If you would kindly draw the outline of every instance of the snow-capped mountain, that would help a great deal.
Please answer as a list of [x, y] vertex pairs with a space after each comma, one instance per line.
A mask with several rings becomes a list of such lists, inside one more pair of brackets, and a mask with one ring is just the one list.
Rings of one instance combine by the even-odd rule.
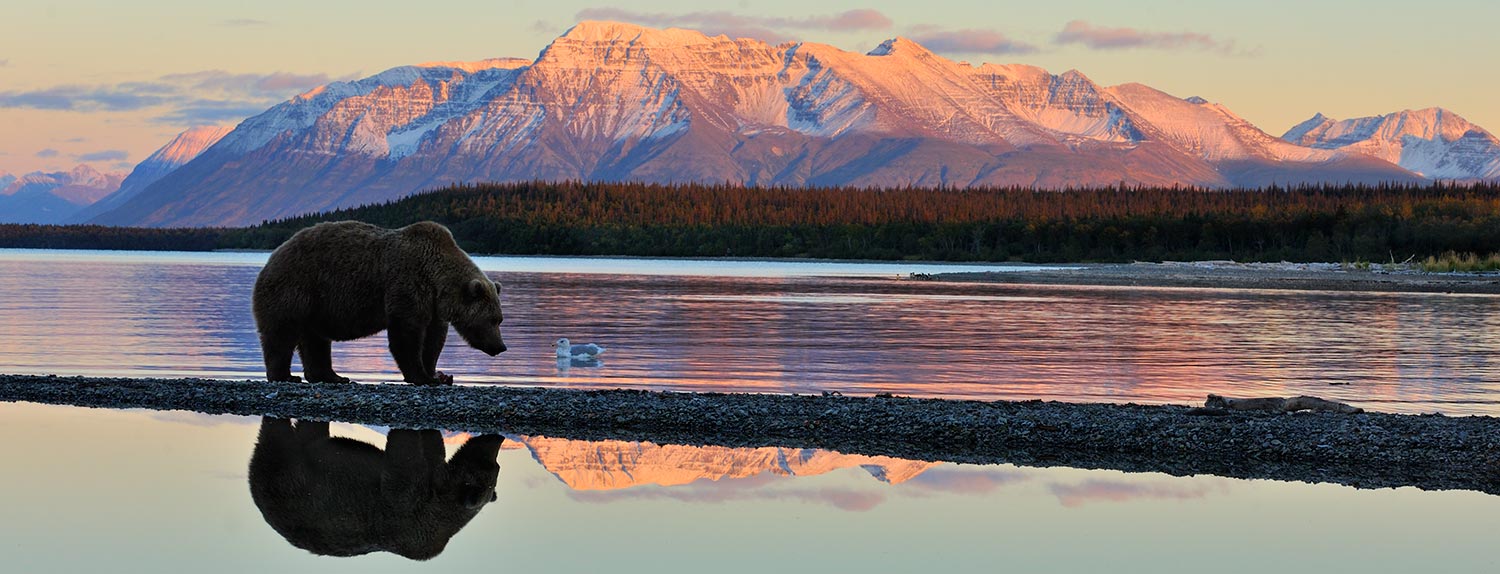
[[814, 43], [771, 44], [677, 29], [658, 30], [620, 23], [583, 22], [552, 42], [535, 60], [506, 59], [400, 67], [358, 81], [333, 83], [307, 92], [243, 122], [212, 148], [93, 221], [111, 224], [182, 225], [241, 225], [289, 215], [388, 200], [453, 182], [581, 179], [662, 182], [732, 182], [753, 185], [1030, 185], [1053, 188], [1124, 183], [1224, 186], [1313, 181], [1417, 181], [1420, 176], [1367, 154], [1302, 147], [1272, 137], [1221, 106], [1199, 99], [1181, 99], [1138, 84], [1102, 87], [1075, 70], [1057, 74], [1026, 65], [972, 65], [948, 60], [905, 38], [892, 39], [865, 55]]
[[1357, 152], [1395, 163], [1406, 169], [1430, 178], [1464, 180], [1500, 180], [1500, 138], [1447, 110], [1440, 108], [1429, 108], [1420, 110], [1407, 110], [1381, 116], [1335, 120], [1320, 114], [1291, 128], [1282, 138], [1288, 142], [1319, 149]]
[[82, 209], [119, 188], [125, 174], [116, 172], [102, 173], [87, 165], [80, 165], [67, 172], [33, 172], [17, 178], [0, 176], [0, 181], [10, 180], [0, 191], [0, 223], [61, 223]]
[[79, 223], [84, 222], [121, 205], [167, 174], [190, 161], [228, 134], [234, 128], [227, 126], [197, 126], [176, 135], [172, 140], [135, 166], [120, 184], [117, 190], [81, 210], [69, 218], [69, 222]]

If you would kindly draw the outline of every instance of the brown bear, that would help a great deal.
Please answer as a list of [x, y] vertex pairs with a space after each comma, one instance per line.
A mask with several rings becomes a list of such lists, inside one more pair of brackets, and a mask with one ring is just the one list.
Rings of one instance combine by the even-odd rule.
[[496, 500], [495, 486], [499, 468], [496, 458], [504, 439], [497, 434], [472, 437], [447, 461], [441, 433], [434, 430], [390, 430], [385, 449], [355, 439], [329, 436], [328, 423], [264, 417], [249, 466], [248, 481], [253, 500], [266, 522], [293, 546], [324, 556], [355, 556], [377, 551], [387, 551], [418, 561], [438, 556], [457, 532], [470, 522], [485, 505]]
[[335, 373], [331, 363], [331, 341], [348, 341], [387, 331], [390, 351], [406, 382], [421, 385], [452, 384], [453, 378], [435, 369], [451, 324], [469, 345], [492, 356], [507, 350], [498, 329], [503, 319], [499, 298], [500, 285], [487, 278], [457, 244], [449, 231], [439, 223], [423, 222], [392, 230], [356, 221], [321, 223], [297, 232], [271, 254], [255, 283], [252, 305], [269, 381], [301, 381], [290, 373], [293, 351], [300, 353], [306, 380], [321, 383], [351, 382]]

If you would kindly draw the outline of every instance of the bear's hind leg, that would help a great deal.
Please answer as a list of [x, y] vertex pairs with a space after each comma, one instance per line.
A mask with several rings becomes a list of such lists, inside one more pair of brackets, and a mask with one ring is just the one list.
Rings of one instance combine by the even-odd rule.
[[263, 358], [266, 368], [268, 381], [275, 382], [301, 382], [301, 378], [293, 376], [291, 372], [291, 365], [294, 352], [297, 346], [297, 339], [295, 335], [283, 332], [263, 332], [260, 335], [263, 352]]
[[350, 379], [340, 376], [333, 370], [331, 362], [331, 341], [311, 334], [304, 334], [298, 345], [298, 352], [301, 357], [305, 376], [308, 381], [314, 383], [333, 383], [337, 384], [352, 383]]

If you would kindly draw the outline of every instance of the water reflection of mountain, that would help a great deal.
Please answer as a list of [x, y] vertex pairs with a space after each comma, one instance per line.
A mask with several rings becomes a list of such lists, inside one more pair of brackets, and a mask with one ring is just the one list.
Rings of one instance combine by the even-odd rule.
[[905, 482], [940, 464], [879, 456], [847, 455], [823, 450], [770, 447], [752, 448], [736, 448], [712, 446], [657, 445], [652, 443], [619, 441], [588, 441], [541, 437], [514, 436], [509, 438], [528, 449], [536, 461], [570, 488], [577, 490], [618, 490], [644, 485], [673, 486], [687, 484], [702, 480], [714, 481], [749, 478], [766, 473], [782, 476], [813, 476], [844, 468], [859, 467], [878, 480], [893, 484]]
[[387, 434], [384, 449], [363, 441], [330, 435], [327, 422], [297, 421], [267, 417], [263, 419], [247, 473], [251, 495], [266, 522], [292, 545], [322, 556], [355, 556], [383, 550], [422, 561], [442, 553], [451, 538], [496, 497], [495, 488], [499, 467], [495, 459], [504, 439], [497, 435], [483, 435], [467, 439], [450, 460], [446, 456], [443, 435], [437, 430], [392, 430]]

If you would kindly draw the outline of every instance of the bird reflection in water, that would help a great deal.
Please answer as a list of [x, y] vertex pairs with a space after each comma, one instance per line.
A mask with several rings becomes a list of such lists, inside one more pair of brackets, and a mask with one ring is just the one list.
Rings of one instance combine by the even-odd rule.
[[329, 435], [328, 423], [264, 417], [249, 468], [249, 489], [266, 522], [292, 545], [319, 555], [354, 556], [383, 550], [416, 560], [427, 560], [441, 553], [450, 539], [487, 504], [496, 500], [497, 456], [504, 439], [498, 435], [473, 436], [447, 461], [442, 436], [437, 430], [390, 430], [384, 450], [363, 441]]

